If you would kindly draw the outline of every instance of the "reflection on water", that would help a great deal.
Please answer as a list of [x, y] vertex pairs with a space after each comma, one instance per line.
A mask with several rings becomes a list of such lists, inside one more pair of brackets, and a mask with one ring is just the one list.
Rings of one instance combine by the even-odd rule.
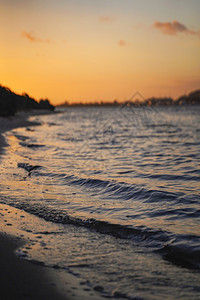
[[[200, 240], [199, 181], [200, 126], [199, 121], [199, 106], [172, 107], [140, 108], [124, 107], [120, 109], [115, 107], [109, 108], [98, 107], [70, 108], [60, 114], [32, 117], [32, 119], [39, 121], [43, 125], [30, 128], [16, 129], [6, 135], [11, 146], [3, 158], [1, 166], [1, 189], [4, 202], [25, 210], [54, 223], [60, 223], [63, 228], [66, 240], [74, 240], [70, 246], [58, 235], [44, 236], [45, 243], [54, 245], [44, 251], [43, 257], [36, 251], [28, 251], [29, 257], [35, 256], [40, 260], [74, 269], [86, 279], [90, 276], [95, 284], [104, 285], [110, 295], [114, 289], [106, 285], [106, 277], [110, 283], [113, 279], [110, 273], [114, 274], [115, 284], [121, 282], [120, 289], [128, 297], [137, 289], [135, 284], [132, 291], [130, 280], [138, 281], [138, 286], [145, 284], [148, 288], [157, 289], [159, 285], [156, 278], [171, 278], [175, 279], [180, 266], [191, 269], [200, 269], [200, 253], [199, 244]], [[177, 296], [179, 283], [173, 285], [171, 281], [168, 287]], [[158, 274], [153, 280], [153, 275], [148, 273], [149, 281], [141, 269]], [[184, 283], [188, 275], [180, 275], [179, 279]], [[74, 238], [77, 229], [83, 240]], [[90, 255], [95, 262], [95, 268], [89, 259]], [[167, 295], [163, 284], [163, 291], [158, 294]], [[69, 225], [72, 236], [66, 232]], [[81, 251], [81, 257], [76, 255], [76, 251]], [[67, 247], [67, 259], [63, 256]], [[120, 274], [124, 274], [124, 282], [121, 278]], [[173, 264], [166, 264], [165, 259]], [[140, 292], [141, 297], [147, 295]], [[116, 253], [113, 259], [112, 253]], [[58, 255], [56, 251], [63, 254]]]

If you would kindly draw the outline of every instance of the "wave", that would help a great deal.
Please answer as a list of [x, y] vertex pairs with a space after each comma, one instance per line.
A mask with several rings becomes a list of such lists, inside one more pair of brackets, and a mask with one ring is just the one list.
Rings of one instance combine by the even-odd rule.
[[189, 180], [196, 181], [200, 181], [200, 177], [198, 176], [181, 175], [177, 175], [161, 174], [163, 175], [159, 174], [152, 174], [148, 175], [141, 175], [144, 177], [155, 179], [161, 180], [172, 181], [176, 180], [189, 181]]
[[[117, 218], [113, 221], [107, 221], [95, 218], [83, 218], [70, 215], [68, 211], [62, 211], [57, 207], [47, 207], [40, 204], [22, 203], [17, 203], [13, 201], [12, 205], [53, 223], [69, 224], [80, 227], [84, 227], [102, 234], [107, 234], [115, 238], [131, 240], [130, 242], [141, 245], [160, 255], [166, 260], [179, 266], [191, 269], [200, 270], [200, 237], [188, 235], [183, 236], [157, 228], [158, 229], [148, 228], [145, 226], [130, 226], [118, 223]], [[198, 203], [198, 199], [197, 195], [188, 195], [183, 192], [170, 192], [165, 190], [149, 189], [145, 186], [137, 184], [129, 184], [125, 182], [116, 180], [95, 178], [91, 177], [87, 178], [72, 174], [67, 174], [60, 172], [49, 172], [45, 167], [38, 165], [31, 165], [27, 163], [18, 163], [18, 167], [23, 168], [34, 176], [38, 177], [51, 178], [58, 185], [64, 185], [75, 186], [79, 188], [83, 188], [87, 191], [92, 192], [104, 199], [120, 200], [120, 203], [131, 200], [131, 203], [138, 201], [144, 205], [144, 209], [149, 204], [157, 204], [152, 209], [143, 211], [144, 216], [139, 215], [139, 218], [147, 217], [152, 220], [159, 217], [172, 221], [178, 219], [193, 218], [200, 218], [200, 210], [196, 209], [199, 206], [190, 206]], [[164, 175], [148, 175], [153, 178], [168, 180], [197, 180], [196, 171], [194, 174], [181, 176]], [[135, 216], [127, 215], [125, 216], [130, 219]], [[183, 205], [189, 205], [188, 207]]]
[[[27, 163], [18, 163], [18, 167], [23, 168], [27, 171], [36, 176], [52, 179], [55, 183], [55, 184], [64, 186], [66, 185], [77, 186], [80, 188], [84, 188], [90, 192], [95, 191], [95, 194], [107, 199], [112, 199], [126, 201], [126, 200], [139, 201], [145, 203], [160, 203], [164, 202], [165, 204], [169, 203], [174, 205], [175, 204], [192, 204], [199, 203], [199, 198], [196, 194], [188, 195], [182, 192], [172, 192], [164, 190], [148, 189], [144, 186], [137, 184], [129, 184], [125, 182], [121, 181], [93, 178], [87, 178], [81, 177], [71, 174], [60, 173], [46, 172], [46, 170], [43, 166], [37, 165], [31, 165]], [[175, 207], [167, 211], [165, 206], [165, 210], [161, 213], [166, 214], [173, 213], [171, 214], [179, 212], [183, 215], [187, 216], [199, 216], [199, 210], [192, 209], [178, 208]], [[153, 216], [159, 211], [157, 209]], [[155, 175], [154, 177], [158, 178], [160, 177]]]
[[99, 220], [92, 218], [85, 219], [78, 217], [71, 216], [62, 211], [48, 207], [37, 204], [32, 205], [29, 203], [16, 203], [12, 200], [9, 204], [14, 207], [35, 215], [48, 221], [56, 223], [73, 225], [79, 227], [84, 227], [95, 231], [103, 234], [107, 234], [116, 238], [125, 239], [131, 240], [133, 242], [142, 244], [145, 246], [155, 248], [160, 248], [164, 242], [170, 242], [171, 238], [170, 234], [161, 230], [159, 230], [141, 227], [135, 227], [118, 224], [112, 223], [105, 221]]
[[141, 185], [131, 184], [122, 181], [120, 182], [113, 180], [108, 180], [92, 178], [85, 178], [73, 175], [67, 175], [63, 173], [62, 174], [50, 173], [38, 173], [38, 175], [46, 176], [54, 179], [58, 178], [60, 183], [61, 180], [63, 184], [72, 185], [82, 187], [89, 189], [95, 189], [96, 193], [104, 195], [108, 198], [113, 197], [116, 199], [129, 200], [139, 200], [145, 203], [152, 203], [166, 201], [164, 202], [185, 203], [194, 203], [199, 201], [195, 194], [193, 198], [186, 195], [182, 192], [177, 192], [175, 193], [167, 191], [161, 190], [152, 189], [148, 189]]
[[[155, 250], [155, 253], [157, 253], [161, 254], [164, 259], [171, 262], [176, 265], [182, 267], [190, 269], [199, 270], [200, 270], [200, 237], [188, 235], [188, 236], [184, 235], [186, 236], [177, 237], [176, 240], [171, 243], [168, 244], [163, 246], [164, 247], [158, 250]], [[191, 238], [193, 242], [192, 245], [190, 244]]]
[[157, 254], [161, 255], [164, 259], [180, 267], [196, 270], [200, 270], [200, 237], [196, 235], [176, 235], [169, 232], [157, 229], [145, 228], [144, 226], [136, 227], [117, 224], [91, 218], [85, 219], [71, 216], [62, 211], [55, 209], [43, 206], [40, 204], [34, 204], [34, 206], [29, 203], [15, 203], [14, 201], [8, 204], [10, 205], [35, 215], [49, 222], [57, 223], [65, 225], [72, 225], [78, 227], [83, 227], [96, 232], [112, 236], [115, 238], [124, 239], [128, 240], [136, 245], [142, 246]]

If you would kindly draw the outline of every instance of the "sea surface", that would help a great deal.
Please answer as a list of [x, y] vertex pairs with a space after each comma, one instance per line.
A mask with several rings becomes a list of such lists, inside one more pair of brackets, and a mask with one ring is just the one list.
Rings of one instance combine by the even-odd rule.
[[[69, 107], [54, 114], [30, 117], [32, 121], [37, 121], [41, 125], [15, 129], [5, 134], [9, 146], [6, 153], [1, 159], [0, 172], [1, 179], [0, 183], [1, 197], [0, 202], [38, 216], [38, 222], [32, 225], [31, 231], [39, 235], [38, 242], [25, 249], [21, 249], [19, 253], [22, 257], [48, 266], [65, 270], [82, 279], [85, 285], [103, 297], [123, 299], [200, 299], [200, 133], [200, 106], [134, 107], [128, 104], [121, 107]], [[43, 226], [44, 219], [47, 225]], [[27, 226], [24, 230], [29, 231]]]

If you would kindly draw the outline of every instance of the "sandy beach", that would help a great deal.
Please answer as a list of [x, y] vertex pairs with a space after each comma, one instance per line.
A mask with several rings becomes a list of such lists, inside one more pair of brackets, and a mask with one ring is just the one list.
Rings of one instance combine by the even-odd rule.
[[42, 267], [32, 264], [17, 257], [14, 252], [16, 249], [24, 243], [22, 239], [18, 239], [14, 237], [3, 234], [0, 234], [0, 269], [1, 295], [1, 299], [8, 300], [13, 299], [67, 299], [66, 297], [59, 294], [55, 287], [53, 280], [48, 279], [46, 272]]
[[[26, 260], [16, 255], [15, 251], [26, 244], [30, 239], [29, 234], [24, 236], [20, 230], [20, 223], [17, 223], [21, 216], [21, 211], [12, 207], [0, 203], [0, 299], [5, 300], [42, 299], [72, 299], [76, 300], [81, 299], [102, 299], [102, 297], [98, 296], [95, 292], [88, 289], [79, 279], [65, 271], [46, 267]], [[32, 126], [37, 124], [27, 120], [29, 115], [24, 113], [25, 114], [20, 114], [15, 117], [5, 118], [0, 118], [0, 155], [2, 155], [7, 145], [5, 140], [2, 134], [14, 128], [21, 127]], [[33, 217], [24, 212], [23, 218], [27, 220]]]
[[38, 262], [25, 260], [22, 258], [20, 247], [30, 247], [30, 242], [33, 238], [33, 234], [29, 232], [25, 233], [21, 228], [22, 224], [27, 221], [37, 222], [36, 217], [12, 207], [6, 205], [0, 204], [0, 222], [1, 224], [0, 239], [0, 295], [2, 300], [44, 299], [57, 300], [77, 300], [82, 299], [97, 300], [102, 298], [95, 293], [95, 291], [88, 289], [80, 279], [62, 269], [52, 268], [46, 267]]

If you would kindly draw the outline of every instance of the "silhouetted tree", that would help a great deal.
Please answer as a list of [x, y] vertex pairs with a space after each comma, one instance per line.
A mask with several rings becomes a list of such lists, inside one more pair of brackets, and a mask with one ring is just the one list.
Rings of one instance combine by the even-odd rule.
[[13, 92], [8, 88], [0, 85], [0, 116], [10, 116], [14, 115], [16, 111], [23, 110], [25, 111], [33, 109], [41, 109], [54, 110], [54, 106], [50, 104], [49, 100], [48, 99], [42, 100], [44, 99], [41, 99], [39, 104], [35, 99], [30, 97], [27, 93], [23, 93], [22, 95], [18, 95]]

